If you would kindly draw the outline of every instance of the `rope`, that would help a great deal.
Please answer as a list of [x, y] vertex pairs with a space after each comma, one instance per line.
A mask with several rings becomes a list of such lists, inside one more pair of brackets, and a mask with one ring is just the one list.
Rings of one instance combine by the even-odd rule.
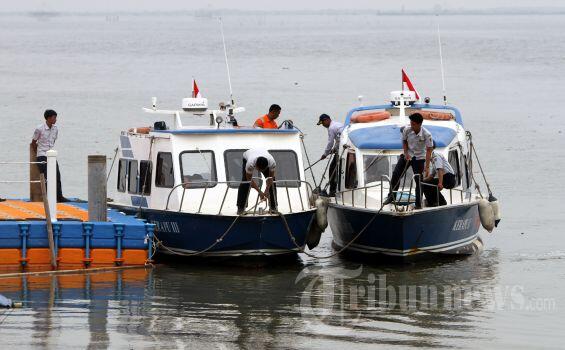
[[110, 169], [108, 173], [106, 183], [108, 182], [114, 165], [117, 155], [119, 147], [116, 147], [115, 150], [115, 155], [114, 155]]
[[[312, 167], [313, 165], [310, 161], [310, 160], [304, 141], [304, 134], [301, 133], [300, 138], [302, 144], [306, 157], [309, 166], [308, 169], [310, 169], [311, 175], [314, 182], [315, 188], [319, 187], [318, 186], [316, 182], [316, 179], [314, 175]], [[315, 164], [318, 162], [314, 163]]]
[[492, 193], [490, 187], [490, 186], [487, 180], [478, 156], [476, 150], [474, 146], [474, 144], [471, 139], [470, 145], [474, 152], [475, 157], [479, 166], [479, 168], [483, 177], [485, 183], [487, 187], [488, 192], [492, 197]]

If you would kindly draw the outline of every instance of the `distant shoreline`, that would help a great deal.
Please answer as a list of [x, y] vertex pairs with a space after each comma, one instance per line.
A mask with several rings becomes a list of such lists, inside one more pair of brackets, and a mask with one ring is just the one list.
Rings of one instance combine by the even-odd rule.
[[89, 16], [121, 15], [126, 16], [189, 16], [205, 18], [223, 16], [268, 15], [274, 16], [281, 15], [306, 15], [351, 16], [364, 15], [387, 16], [450, 16], [467, 15], [476, 16], [499, 15], [515, 15], [519, 16], [528, 15], [561, 15], [565, 14], [565, 8], [557, 8], [546, 7], [542, 8], [499, 8], [475, 10], [467, 9], [461, 9], [457, 10], [451, 9], [417, 10], [387, 10], [389, 11], [371, 9], [365, 10], [336, 10], [332, 9], [310, 10], [272, 10], [268, 11], [262, 10], [207, 9], [202, 9], [187, 11], [115, 11], [109, 12], [105, 11], [95, 12], [53, 11], [20, 11], [4, 12], [0, 11], [0, 16], [28, 16], [32, 17]]

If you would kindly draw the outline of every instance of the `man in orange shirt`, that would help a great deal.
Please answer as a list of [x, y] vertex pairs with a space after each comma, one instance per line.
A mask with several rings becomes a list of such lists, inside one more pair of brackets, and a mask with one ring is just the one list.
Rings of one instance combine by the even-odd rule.
[[278, 125], [275, 120], [280, 116], [281, 108], [278, 104], [274, 104], [270, 106], [268, 114], [265, 115], [257, 119], [252, 127], [258, 128], [269, 129], [277, 129]]

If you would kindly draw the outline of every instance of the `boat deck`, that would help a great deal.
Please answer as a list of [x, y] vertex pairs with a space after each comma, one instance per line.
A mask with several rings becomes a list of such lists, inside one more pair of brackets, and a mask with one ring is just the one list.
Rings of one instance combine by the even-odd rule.
[[[29, 202], [21, 200], [8, 200], [0, 203], [0, 221], [18, 221], [41, 220], [45, 220], [45, 212], [43, 202]], [[57, 203], [57, 220], [71, 220], [84, 222], [88, 221], [88, 214], [87, 210], [71, 204]]]

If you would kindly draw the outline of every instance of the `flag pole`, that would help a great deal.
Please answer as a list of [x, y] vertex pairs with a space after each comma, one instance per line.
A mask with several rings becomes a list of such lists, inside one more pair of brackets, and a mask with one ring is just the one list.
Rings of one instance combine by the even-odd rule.
[[441, 72], [442, 83], [443, 95], [443, 99], [444, 105], [447, 105], [446, 90], [445, 82], [444, 69], [442, 53], [442, 47], [440, 29], [439, 19], [437, 25], [437, 30], [439, 49], [440, 62]]

